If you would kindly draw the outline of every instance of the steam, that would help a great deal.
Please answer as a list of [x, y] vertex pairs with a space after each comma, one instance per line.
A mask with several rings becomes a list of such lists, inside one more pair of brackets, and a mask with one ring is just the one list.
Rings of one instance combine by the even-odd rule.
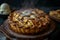
[[[37, 0], [26, 0], [22, 3], [22, 7], [25, 8], [35, 8], [35, 4], [39, 1]], [[31, 14], [32, 10], [31, 10], [27, 9], [29, 10], [25, 10], [22, 12], [22, 16], [29, 16]], [[31, 17], [32, 17], [32, 16], [31, 15]]]
[[30, 15], [32, 11], [30, 10], [25, 10], [22, 12], [22, 16], [26, 16]]
[[22, 2], [22, 7], [27, 7], [25, 8], [30, 7], [35, 7], [35, 4], [39, 1], [37, 0], [25, 0], [23, 4]]

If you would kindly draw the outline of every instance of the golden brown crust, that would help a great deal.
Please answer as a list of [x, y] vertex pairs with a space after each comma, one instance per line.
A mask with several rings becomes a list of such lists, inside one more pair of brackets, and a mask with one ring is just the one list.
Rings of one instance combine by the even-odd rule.
[[[12, 29], [14, 31], [18, 33], [22, 33], [22, 34], [34, 34], [34, 33], [37, 33], [43, 30], [42, 29], [44, 29], [47, 28], [48, 26], [47, 26], [50, 23], [50, 20], [47, 14], [47, 15], [42, 10], [38, 10], [38, 9], [32, 9], [32, 10], [24, 10], [24, 11], [21, 11], [19, 10], [19, 11], [16, 11], [10, 14], [10, 16], [8, 18], [9, 20], [10, 29]], [[28, 14], [29, 12], [30, 14]], [[41, 28], [43, 28], [41, 29]]]

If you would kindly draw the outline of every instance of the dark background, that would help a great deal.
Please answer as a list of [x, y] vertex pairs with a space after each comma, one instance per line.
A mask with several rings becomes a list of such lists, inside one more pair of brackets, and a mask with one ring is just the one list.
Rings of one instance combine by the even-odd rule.
[[[6, 0], [0, 0], [0, 5], [3, 3], [8, 3], [10, 5], [11, 9], [19, 9], [23, 7], [23, 5], [29, 6], [34, 7], [33, 6], [37, 8], [39, 8], [43, 10], [47, 13], [51, 10], [53, 10], [60, 9], [60, 0]], [[48, 38], [50, 39], [48, 40], [60, 40], [60, 23], [54, 20], [56, 24], [56, 28], [54, 32], [52, 33], [51, 34]], [[0, 24], [1, 24], [5, 21], [4, 16], [2, 19], [0, 16]], [[0, 40], [3, 40], [5, 38], [1, 32], [0, 35]], [[31, 6], [30, 2], [31, 4], [31, 1], [32, 1], [33, 5]], [[25, 2], [25, 3], [24, 4], [24, 2]], [[27, 2], [28, 2], [28, 3], [27, 4]]]
[[[52, 7], [52, 6], [57, 7], [59, 6], [60, 8], [60, 0], [31, 0], [35, 3], [37, 3], [35, 5], [43, 6]], [[5, 3], [5, 2], [12, 6], [21, 6], [21, 4], [25, 1], [32, 1], [30, 0], [0, 0], [0, 5], [1, 3]]]

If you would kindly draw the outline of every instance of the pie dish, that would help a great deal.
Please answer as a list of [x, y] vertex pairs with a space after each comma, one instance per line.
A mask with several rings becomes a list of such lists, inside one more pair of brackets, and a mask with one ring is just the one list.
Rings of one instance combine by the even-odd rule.
[[[15, 38], [15, 39], [27, 40], [28, 38], [29, 40], [37, 40], [38, 39], [38, 40], [42, 40], [48, 37], [49, 34], [52, 33], [52, 31], [54, 31], [55, 28], [55, 23], [51, 20], [48, 15], [46, 15], [46, 13], [43, 10], [40, 10], [40, 9], [21, 9], [21, 10], [17, 10], [17, 11], [12, 12], [11, 14], [8, 16], [8, 19], [3, 23], [3, 25], [1, 25], [0, 30], [2, 31], [7, 38], [11, 39], [11, 40]], [[29, 23], [31, 23], [31, 21], [32, 21], [33, 25], [32, 27], [31, 24], [30, 25], [27, 25], [27, 27], [25, 26], [26, 24], [24, 25], [24, 24], [26, 21], [22, 21], [27, 19], [28, 20], [27, 23], [29, 22]], [[18, 18], [22, 16], [22, 19], [20, 19], [18, 20]], [[24, 23], [22, 24], [22, 27], [19, 22]], [[16, 23], [17, 26], [14, 25], [12, 25]], [[24, 17], [29, 17], [24, 19]], [[22, 15], [24, 13], [25, 15]], [[34, 15], [34, 16], [31, 16], [31, 15]], [[25, 30], [27, 29], [28, 31]], [[15, 17], [16, 19], [14, 19]], [[29, 20], [31, 20], [30, 22]], [[34, 20], [34, 22], [32, 20]], [[20, 25], [19, 27], [18, 25]], [[20, 30], [18, 31], [18, 29]], [[33, 30], [32, 32], [31, 30]], [[25, 10], [27, 10], [25, 11]], [[18, 16], [18, 15], [20, 15]], [[16, 17], [17, 16], [17, 18]], [[38, 18], [36, 19], [36, 18]], [[22, 20], [20, 21], [20, 20]], [[39, 23], [41, 23], [39, 24]], [[31, 11], [32, 10], [32, 11]], [[26, 12], [27, 11], [27, 12]], [[34, 12], [33, 12], [34, 11]], [[29, 13], [29, 14], [28, 14]], [[16, 15], [15, 14], [16, 14]], [[15, 16], [14, 16], [15, 15]], [[14, 19], [14, 20], [13, 19]], [[37, 23], [36, 22], [37, 22]], [[36, 24], [35, 23], [36, 23]], [[35, 25], [34, 24], [35, 24]], [[22, 29], [22, 30], [21, 29]], [[24, 30], [23, 29], [24, 29]], [[22, 31], [23, 30], [23, 31]]]

